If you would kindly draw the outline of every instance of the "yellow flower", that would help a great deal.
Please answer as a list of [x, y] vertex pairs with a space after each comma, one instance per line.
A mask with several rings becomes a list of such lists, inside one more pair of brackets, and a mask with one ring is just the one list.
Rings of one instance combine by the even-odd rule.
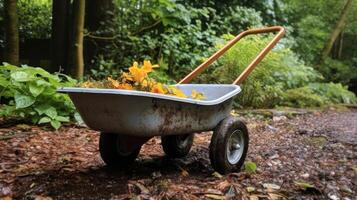
[[165, 92], [161, 83], [158, 83], [156, 84], [152, 87], [151, 92], [155, 93], [164, 94], [165, 94]]
[[133, 90], [133, 88], [131, 84], [125, 83], [123, 83], [119, 85], [118, 89]]
[[[168, 86], [161, 83], [157, 83], [154, 79], [148, 77], [148, 73], [152, 72], [154, 67], [155, 69], [159, 65], [152, 65], [150, 61], [144, 60], [143, 65], [139, 65], [138, 62], [134, 62], [132, 66], [129, 68], [129, 72], [124, 72], [119, 80], [112, 79], [111, 77], [106, 78], [108, 81], [103, 83], [103, 82], [88, 81], [81, 84], [83, 87], [87, 87], [91, 88], [95, 87], [102, 88], [110, 88], [130, 90], [138, 90], [145, 91], [162, 94], [171, 95], [183, 98], [187, 98], [183, 91], [182, 91], [176, 87], [172, 86]], [[201, 100], [206, 97], [201, 93], [193, 89], [190, 98]]]
[[108, 76], [108, 80], [112, 85], [112, 87], [116, 89], [120, 89], [133, 90], [133, 88], [131, 84], [125, 83], [120, 83], [120, 82], [109, 77]]
[[123, 79], [124, 83], [126, 81], [133, 81], [133, 79], [131, 75], [125, 72], [123, 72], [122, 77], [124, 80]]
[[142, 69], [148, 73], [153, 71], [153, 68], [156, 68], [160, 66], [156, 65], [152, 65], [150, 61], [146, 60], [145, 59], [143, 65]]
[[134, 61], [136, 62], [133, 62], [133, 66], [131, 67], [138, 67], [138, 62]]
[[89, 81], [86, 81], [82, 83], [81, 86], [81, 87], [88, 88], [93, 88], [94, 87], [94, 83], [93, 83]]
[[206, 98], [203, 94], [204, 93], [199, 92], [194, 89], [193, 88], [191, 95], [191, 96], [193, 99], [202, 100]]
[[143, 87], [148, 87], [149, 83], [149, 81], [145, 79], [139, 84]]
[[130, 67], [129, 70], [130, 74], [135, 82], [139, 83], [143, 81], [143, 79], [147, 77], [147, 72], [140, 68], [134, 64], [134, 66]]
[[179, 97], [186, 98], [188, 97], [182, 92], [182, 91], [175, 87], [171, 86], [169, 89], [171, 90], [172, 95]]
[[114, 88], [119, 88], [120, 87], [120, 83], [116, 80], [113, 79], [109, 77], [107, 78], [110, 83], [111, 83]]

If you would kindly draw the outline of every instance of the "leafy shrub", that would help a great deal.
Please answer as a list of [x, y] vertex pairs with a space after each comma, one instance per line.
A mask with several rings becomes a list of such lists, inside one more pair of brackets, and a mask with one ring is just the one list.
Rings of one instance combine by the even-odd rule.
[[340, 84], [330, 83], [311, 83], [306, 86], [298, 88], [292, 89], [287, 90], [283, 95], [283, 101], [279, 104], [284, 106], [301, 107], [317, 107], [332, 104], [344, 103], [349, 104], [357, 104], [357, 99], [355, 95]]
[[[168, 82], [172, 82], [172, 79], [177, 80], [182, 78], [205, 58], [209, 56], [212, 52], [212, 48], [221, 34], [230, 32], [236, 34], [249, 27], [258, 26], [262, 26], [262, 20], [258, 12], [252, 9], [237, 6], [230, 8], [225, 12], [217, 13], [213, 6], [192, 6], [196, 2], [163, 0], [157, 1], [144, 1], [134, 0], [132, 1], [115, 1], [114, 18], [112, 22], [107, 22], [100, 30], [100, 32], [91, 34], [100, 34], [104, 32], [108, 35], [114, 35], [113, 41], [107, 43], [105, 47], [97, 51], [97, 57], [101, 59], [113, 61], [114, 64], [112, 68], [119, 65], [119, 70], [124, 70], [126, 66], [130, 66], [134, 60], [151, 60], [165, 67], [159, 69], [162, 74], [169, 74], [165, 78]], [[91, 64], [97, 71], [106, 73], [111, 71], [103, 69], [97, 70], [101, 65], [100, 61]]]
[[77, 81], [63, 74], [51, 74], [40, 68], [36, 68], [27, 66], [17, 67], [6, 63], [4, 66], [0, 66], [0, 101], [6, 103], [1, 107], [0, 116], [7, 117], [18, 117], [36, 124], [43, 124], [50, 123], [52, 127], [57, 129], [61, 126], [61, 122], [69, 122], [74, 117], [75, 109], [71, 101], [67, 95], [55, 92], [58, 87], [74, 86]]
[[150, 77], [158, 81], [159, 82], [170, 85], [170, 84], [172, 85], [177, 83], [173, 78], [168, 75], [167, 70], [168, 72], [168, 67], [167, 63], [164, 62], [163, 59], [160, 59], [158, 63], [159, 67], [160, 68], [158, 68], [150, 74]]
[[[142, 5], [143, 2], [135, 1], [125, 2], [127, 1], [120, 1], [116, 2], [115, 17], [112, 24], [111, 23], [113, 34], [117, 36], [114, 40], [114, 42], [109, 44], [99, 55], [105, 55], [104, 58], [108, 60], [112, 60], [116, 63], [120, 64], [120, 69], [125, 69], [125, 66], [130, 66], [134, 60], [151, 60], [154, 62], [159, 62], [168, 67], [165, 71], [169, 76], [176, 79], [181, 78], [196, 65], [201, 61], [202, 57], [208, 56], [207, 49], [215, 43], [216, 36], [216, 32], [212, 29], [211, 24], [204, 22], [209, 21], [211, 10], [208, 8], [196, 8], [185, 6], [180, 3], [173, 3], [172, 1], [164, 0], [162, 1], [147, 1]], [[128, 15], [125, 13], [136, 13], [133, 15]], [[123, 7], [127, 9], [122, 10]]]
[[356, 63], [350, 62], [344, 62], [337, 60], [332, 59], [330, 58], [326, 58], [326, 59], [322, 66], [320, 66], [318, 70], [322, 73], [327, 80], [334, 82], [338, 82], [343, 84], [347, 84], [351, 82], [351, 80], [357, 78], [357, 61]]
[[242, 31], [248, 28], [256, 27], [260, 27], [263, 26], [263, 20], [260, 12], [258, 12], [254, 9], [241, 6], [237, 6], [235, 7], [228, 7], [224, 14], [219, 16], [219, 19], [217, 19], [217, 23], [220, 25], [217, 27], [217, 31], [221, 34], [233, 33], [237, 33]]
[[[267, 55], [247, 79], [242, 84], [242, 92], [237, 98], [235, 105], [247, 107], [272, 107], [279, 103], [282, 99], [283, 93], [286, 89], [301, 87], [310, 82], [322, 79], [321, 75], [300, 61], [294, 53], [288, 49], [280, 47], [275, 49]], [[219, 62], [214, 69], [203, 75], [199, 82], [210, 80], [217, 83], [232, 83], [245, 68], [270, 40], [270, 37], [252, 36], [242, 40], [217, 61]], [[228, 35], [224, 36], [225, 40], [231, 39], [234, 36]], [[219, 44], [216, 48], [219, 48], [223, 45]]]
[[85, 79], [89, 79], [100, 80], [104, 79], [110, 75], [111, 77], [116, 78], [121, 74], [121, 69], [118, 68], [121, 67], [117, 65], [112, 61], [114, 60], [106, 60], [102, 57], [104, 56], [99, 56], [97, 60], [95, 61], [98, 66], [98, 68], [96, 68], [90, 69], [89, 73], [88, 74], [85, 78]]
[[25, 0], [19, 0], [17, 6], [18, 4], [19, 26], [20, 36], [23, 38], [38, 38], [36, 39], [50, 38], [51, 34], [51, 20], [52, 12], [51, 8], [52, 6], [52, 2], [48, 0], [33, 1]]
[[322, 106], [327, 103], [325, 98], [322, 97], [314, 93], [307, 85], [303, 87], [291, 89], [288, 90], [283, 93], [283, 101], [279, 104], [283, 106], [296, 107], [318, 107]]
[[339, 84], [331, 83], [312, 83], [308, 85], [308, 86], [314, 93], [321, 96], [325, 98], [331, 103], [340, 103], [351, 104], [355, 104], [357, 103], [357, 99], [354, 93], [351, 92], [347, 90], [347, 87], [344, 87], [342, 84], [338, 83]]
[[[266, 56], [247, 79], [241, 84], [242, 92], [236, 97], [235, 105], [239, 107], [247, 107], [260, 108], [273, 107], [277, 105], [300, 107], [315, 107], [322, 106], [326, 104], [345, 103], [356, 103], [356, 98], [354, 94], [350, 92], [340, 84], [328, 83], [316, 83], [323, 80], [323, 76], [311, 67], [307, 66], [290, 50], [281, 46], [278, 46]], [[219, 59], [216, 65], [211, 66], [207, 72], [200, 76], [198, 82], [232, 83], [264, 46], [270, 41], [270, 37], [253, 36], [242, 40]], [[228, 35], [223, 36], [225, 42], [234, 36]], [[216, 48], [220, 48], [223, 44], [219, 44]]]
[[324, 46], [324, 44], [327, 39], [328, 35], [328, 31], [325, 30], [328, 26], [321, 16], [308, 15], [302, 19], [297, 25], [297, 30], [300, 32], [296, 38], [296, 44], [294, 50], [306, 61], [312, 63], [318, 58]]

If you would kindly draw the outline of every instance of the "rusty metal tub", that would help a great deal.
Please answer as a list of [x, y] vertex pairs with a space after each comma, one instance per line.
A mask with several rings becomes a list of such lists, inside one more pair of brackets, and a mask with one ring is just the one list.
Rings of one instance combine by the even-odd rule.
[[241, 91], [240, 87], [236, 85], [192, 84], [182, 84], [176, 86], [180, 89], [189, 97], [193, 89], [201, 92], [206, 96], [205, 100], [199, 100], [139, 91], [111, 89], [75, 88], [62, 88], [58, 90], [59, 92], [68, 93], [84, 121], [89, 127], [97, 131], [121, 134], [133, 136], [142, 136], [147, 137], [169, 135], [175, 135], [212, 130], [221, 121], [229, 115], [231, 109], [233, 97]]

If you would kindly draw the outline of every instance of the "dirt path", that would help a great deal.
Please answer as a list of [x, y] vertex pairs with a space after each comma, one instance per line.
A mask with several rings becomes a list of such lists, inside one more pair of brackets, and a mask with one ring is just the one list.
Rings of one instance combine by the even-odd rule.
[[[56, 132], [42, 128], [19, 125], [0, 129], [0, 192], [0, 196], [11, 196], [15, 199], [34, 199], [39, 196], [57, 199], [171, 199], [222, 199], [229, 197], [240, 199], [282, 199], [286, 198], [299, 199], [356, 199], [357, 183], [357, 109], [343, 112], [331, 111], [310, 113], [293, 117], [279, 116], [265, 118], [259, 115], [246, 115], [242, 118], [248, 123], [250, 134], [250, 143], [248, 160], [255, 162], [258, 167], [256, 172], [252, 174], [244, 172], [230, 174], [222, 177], [213, 173], [208, 157], [208, 149], [211, 133], [196, 134], [195, 143], [190, 153], [186, 158], [171, 160], [165, 157], [161, 149], [159, 138], [153, 138], [144, 146], [136, 163], [126, 171], [114, 171], [106, 168], [100, 158], [98, 152], [98, 134], [85, 128], [65, 127]], [[307, 183], [312, 184], [313, 188], [304, 189]]]

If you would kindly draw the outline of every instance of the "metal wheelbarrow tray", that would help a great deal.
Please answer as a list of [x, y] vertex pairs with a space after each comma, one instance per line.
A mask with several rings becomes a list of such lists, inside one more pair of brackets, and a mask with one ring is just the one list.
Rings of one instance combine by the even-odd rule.
[[[243, 164], [247, 153], [249, 140], [247, 128], [243, 122], [236, 118], [230, 116], [234, 96], [242, 90], [238, 85], [245, 80], [255, 67], [276, 44], [283, 35], [285, 30], [281, 27], [278, 26], [260, 29], [252, 29], [241, 33], [209, 58], [183, 79], [175, 86], [183, 91], [189, 97], [193, 89], [203, 93], [207, 97], [203, 100], [199, 100], [139, 91], [114, 89], [72, 88], [60, 88], [59, 92], [68, 93], [75, 106], [86, 124], [91, 128], [101, 132], [99, 148], [102, 158], [107, 165], [121, 167], [128, 166], [138, 155], [141, 147], [146, 141], [155, 136], [161, 136], [163, 149], [169, 157], [182, 157], [188, 154], [192, 145], [194, 133], [214, 130], [210, 145], [210, 158], [213, 168], [220, 173], [226, 173], [238, 170]], [[271, 41], [248, 66], [236, 80], [231, 84], [186, 84], [223, 54], [243, 37], [251, 34], [264, 33], [278, 31], [277, 35]]]
[[151, 137], [156, 136], [175, 135], [212, 130], [222, 120], [228, 116], [231, 110], [232, 98], [240, 92], [240, 87], [236, 85], [183, 84], [176, 87], [181, 89], [188, 97], [193, 89], [204, 93], [206, 100], [197, 100], [147, 92], [115, 89], [68, 88], [62, 89], [58, 91], [68, 93], [84, 121], [89, 127], [97, 131], [135, 136]]

